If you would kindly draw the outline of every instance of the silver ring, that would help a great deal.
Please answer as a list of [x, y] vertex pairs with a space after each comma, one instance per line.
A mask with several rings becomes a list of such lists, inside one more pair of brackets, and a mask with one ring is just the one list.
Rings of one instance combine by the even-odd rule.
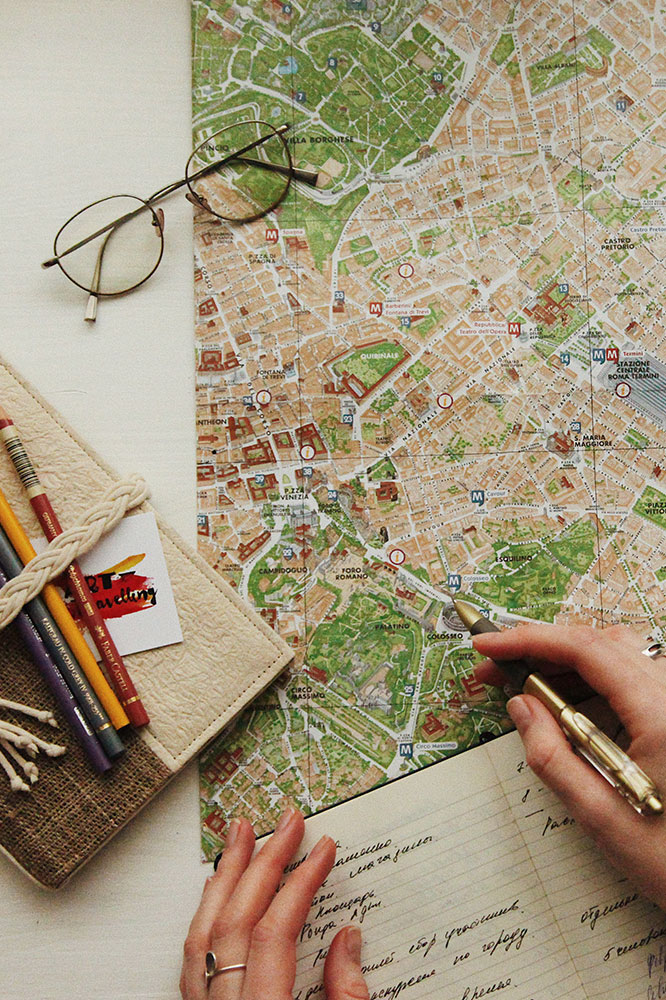
[[666, 656], [666, 647], [658, 642], [653, 643], [645, 649], [640, 652], [653, 660], [661, 656]]
[[209, 986], [211, 980], [216, 976], [223, 973], [239, 970], [246, 970], [247, 966], [245, 963], [234, 964], [218, 968], [216, 964], [217, 960], [215, 954], [211, 951], [207, 951], [205, 958], [205, 971], [204, 975], [206, 986]]

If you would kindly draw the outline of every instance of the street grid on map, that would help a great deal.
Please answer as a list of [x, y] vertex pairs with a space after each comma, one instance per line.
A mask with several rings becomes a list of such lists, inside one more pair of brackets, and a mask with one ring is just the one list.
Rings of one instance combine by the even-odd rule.
[[199, 212], [195, 217], [195, 252], [199, 547], [205, 557], [294, 649], [293, 666], [204, 753], [200, 766], [203, 853], [210, 858], [221, 848], [230, 814], [242, 812], [262, 831], [270, 829], [286, 795], [310, 813], [508, 730], [504, 693], [474, 681], [472, 646], [446, 599], [446, 588], [459, 590], [503, 627], [522, 621], [628, 623], [642, 635], [661, 636], [666, 618], [666, 270], [666, 22], [663, 6], [651, 0], [578, 0], [571, 2], [340, 0], [243, 3], [193, 0], [193, 128], [195, 145], [226, 124], [249, 118], [291, 125], [288, 142], [296, 166], [320, 171], [317, 190], [296, 184], [276, 212], [249, 225], [233, 226]]

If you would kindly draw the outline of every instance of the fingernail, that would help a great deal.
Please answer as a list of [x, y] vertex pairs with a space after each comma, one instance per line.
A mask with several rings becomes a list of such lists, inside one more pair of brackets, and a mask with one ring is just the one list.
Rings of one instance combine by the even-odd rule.
[[237, 838], [241, 823], [240, 818], [234, 818], [230, 823], [225, 845], [228, 847], [232, 846]]
[[532, 712], [526, 700], [519, 695], [510, 699], [507, 703], [507, 710], [519, 733], [521, 734], [526, 730], [530, 723], [532, 718]]
[[222, 858], [223, 852], [219, 852], [216, 856], [214, 860], [214, 871], [217, 871], [218, 866]]
[[298, 811], [293, 807], [289, 806], [282, 813], [276, 827], [276, 832], [281, 832], [287, 829], [287, 828], [296, 817], [298, 815]]
[[360, 964], [361, 956], [361, 948], [362, 938], [360, 930], [355, 926], [350, 926], [346, 928], [345, 937], [345, 945], [349, 956], [355, 964]]
[[332, 842], [332, 838], [324, 834], [315, 845], [310, 852], [310, 857], [314, 857], [317, 856], [327, 849], [328, 845]]

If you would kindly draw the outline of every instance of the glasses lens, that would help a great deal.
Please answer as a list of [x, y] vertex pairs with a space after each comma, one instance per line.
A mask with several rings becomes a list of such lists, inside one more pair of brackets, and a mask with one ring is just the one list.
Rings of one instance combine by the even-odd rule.
[[[163, 250], [163, 235], [161, 223], [153, 209], [140, 199], [132, 196], [120, 195], [103, 199], [82, 210], [63, 226], [55, 239], [55, 254], [60, 257], [58, 263], [69, 279], [81, 287], [100, 295], [117, 295], [136, 287], [152, 274], [160, 262]], [[69, 253], [66, 252], [102, 229], [103, 231], [93, 239]]]
[[191, 192], [202, 207], [223, 219], [235, 221], [250, 221], [266, 214], [282, 201], [290, 184], [292, 168], [287, 144], [271, 125], [260, 121], [247, 121], [232, 125], [211, 135], [196, 148], [189, 159], [186, 172], [187, 182]]

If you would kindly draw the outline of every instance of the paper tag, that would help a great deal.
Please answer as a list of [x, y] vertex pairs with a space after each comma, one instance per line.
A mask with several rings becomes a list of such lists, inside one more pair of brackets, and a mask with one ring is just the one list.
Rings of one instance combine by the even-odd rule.
[[[183, 641], [175, 602], [154, 514], [147, 512], [123, 518], [115, 528], [101, 539], [93, 549], [78, 560], [98, 609], [121, 656]], [[70, 612], [80, 625], [80, 615], [67, 590], [64, 596]], [[86, 638], [96, 658], [101, 658], [87, 633]], [[42, 551], [46, 543], [40, 538], [35, 547]]]

